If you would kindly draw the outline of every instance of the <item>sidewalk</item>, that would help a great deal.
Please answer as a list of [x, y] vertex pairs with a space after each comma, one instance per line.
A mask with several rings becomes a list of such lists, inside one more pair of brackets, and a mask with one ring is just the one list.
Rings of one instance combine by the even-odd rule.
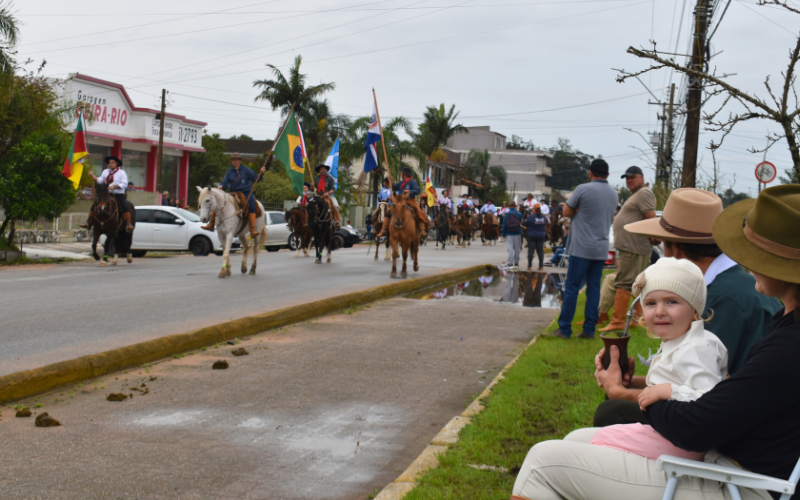
[[[222, 345], [147, 367], [86, 382], [83, 386], [55, 391], [23, 403], [39, 414], [45, 410], [64, 425], [54, 428], [35, 428], [33, 418], [14, 418], [14, 410], [4, 409], [0, 422], [6, 456], [0, 475], [0, 498], [93, 499], [118, 498], [168, 499], [342, 499], [365, 498], [394, 480], [452, 417], [459, 414], [524, 344], [556, 315], [557, 310], [516, 307], [469, 296], [438, 301], [394, 299], [275, 331], [266, 332], [234, 346]], [[105, 400], [112, 391], [135, 395], [120, 403]], [[211, 364], [221, 358], [231, 363], [227, 370], [211, 370]], [[244, 346], [249, 352], [248, 356], [233, 357], [230, 350]]]
[[64, 258], [80, 260], [85, 259], [91, 259], [91, 242], [70, 242], [68, 243], [30, 244], [24, 245], [23, 250], [28, 258], [36, 259], [37, 258]]

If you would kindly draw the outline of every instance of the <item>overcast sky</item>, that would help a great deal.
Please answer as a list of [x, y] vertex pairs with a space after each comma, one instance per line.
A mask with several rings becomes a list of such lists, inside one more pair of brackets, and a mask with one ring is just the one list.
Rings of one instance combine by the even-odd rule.
[[[369, 114], [374, 86], [383, 120], [400, 114], [418, 124], [426, 105], [456, 104], [460, 123], [469, 126], [487, 125], [510, 138], [513, 133], [546, 148], [562, 136], [583, 152], [605, 157], [611, 166], [612, 184], [621, 184], [619, 177], [630, 164], [644, 167], [649, 181], [655, 176], [650, 163], [636, 147], [648, 150], [647, 142], [626, 127], [645, 135], [658, 127], [653, 99], [639, 82], [616, 83], [613, 68], [635, 71], [646, 67], [645, 62], [625, 52], [628, 46], [645, 46], [654, 38], [660, 50], [687, 54], [694, 0], [275, 0], [259, 2], [248, 0], [178, 2], [142, 0], [136, 2], [16, 0], [13, 7], [23, 24], [18, 59], [47, 60], [47, 74], [58, 78], [77, 72], [124, 84], [137, 106], [157, 108], [162, 87], [170, 91], [170, 111], [208, 122], [208, 131], [225, 137], [244, 133], [259, 139], [273, 139], [281, 120], [265, 103], [254, 103], [253, 80], [272, 77], [264, 64], [271, 63], [286, 72], [297, 54], [301, 54], [308, 83], [335, 82], [337, 89], [327, 95], [334, 112], [360, 116]], [[764, 97], [763, 77], [770, 74], [777, 83], [800, 28], [800, 16], [774, 7], [758, 7], [755, 0], [733, 0], [712, 39], [713, 65], [735, 85]], [[741, 124], [716, 155], [726, 184], [755, 196], [757, 186], [753, 171], [763, 156], [747, 153], [748, 147], [765, 145], [765, 131], [777, 128], [764, 121]], [[681, 77], [662, 70], [641, 78], [660, 100], [665, 98], [670, 78], [680, 85]], [[792, 162], [783, 143], [766, 156], [783, 172]], [[713, 135], [701, 133], [701, 168], [710, 175], [713, 161], [706, 146]], [[717, 19], [728, 0], [719, 0]], [[674, 157], [682, 158], [682, 144]]]

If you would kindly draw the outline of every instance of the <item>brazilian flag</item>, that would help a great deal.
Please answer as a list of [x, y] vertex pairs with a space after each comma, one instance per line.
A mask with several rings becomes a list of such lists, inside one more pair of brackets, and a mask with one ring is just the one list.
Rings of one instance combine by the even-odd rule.
[[284, 129], [273, 150], [276, 157], [284, 164], [286, 171], [292, 182], [292, 189], [299, 195], [303, 193], [304, 173], [304, 164], [305, 150], [300, 129], [294, 112], [292, 112], [287, 121]]

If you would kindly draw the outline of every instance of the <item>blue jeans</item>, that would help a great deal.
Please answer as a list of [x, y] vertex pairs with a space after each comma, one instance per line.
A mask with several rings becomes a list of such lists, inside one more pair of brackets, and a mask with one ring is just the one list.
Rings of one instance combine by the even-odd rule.
[[600, 289], [604, 260], [592, 260], [570, 256], [566, 282], [564, 299], [558, 322], [560, 332], [568, 337], [572, 334], [571, 326], [575, 313], [578, 294], [582, 284], [585, 279], [586, 285], [585, 322], [582, 330], [593, 337], [599, 314]]
[[549, 263], [553, 264], [557, 264], [559, 261], [564, 252], [564, 248], [560, 247], [557, 247], [555, 251], [552, 258], [550, 259]]

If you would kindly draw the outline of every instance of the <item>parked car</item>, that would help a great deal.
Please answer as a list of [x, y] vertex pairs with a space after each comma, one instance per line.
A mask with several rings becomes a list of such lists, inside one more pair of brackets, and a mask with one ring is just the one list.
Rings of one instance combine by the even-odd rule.
[[292, 234], [285, 219], [283, 212], [273, 211], [265, 211], [264, 216], [264, 220], [267, 231], [267, 241], [263, 244], [267, 251], [272, 252], [276, 252], [282, 248], [288, 248], [291, 250], [297, 250], [297, 243], [294, 238], [291, 238]]
[[[165, 206], [147, 206], [136, 206], [136, 228], [133, 234], [133, 240], [131, 249], [134, 257], [143, 257], [147, 251], [190, 251], [196, 256], [205, 256], [212, 252], [222, 256], [223, 248], [216, 231], [206, 231], [201, 229], [202, 223], [197, 215], [181, 208]], [[231, 249], [237, 249], [241, 247], [239, 239], [235, 238]]]
[[345, 227], [342, 227], [335, 231], [334, 237], [337, 241], [336, 248], [349, 248], [362, 241], [362, 235], [358, 230]]

